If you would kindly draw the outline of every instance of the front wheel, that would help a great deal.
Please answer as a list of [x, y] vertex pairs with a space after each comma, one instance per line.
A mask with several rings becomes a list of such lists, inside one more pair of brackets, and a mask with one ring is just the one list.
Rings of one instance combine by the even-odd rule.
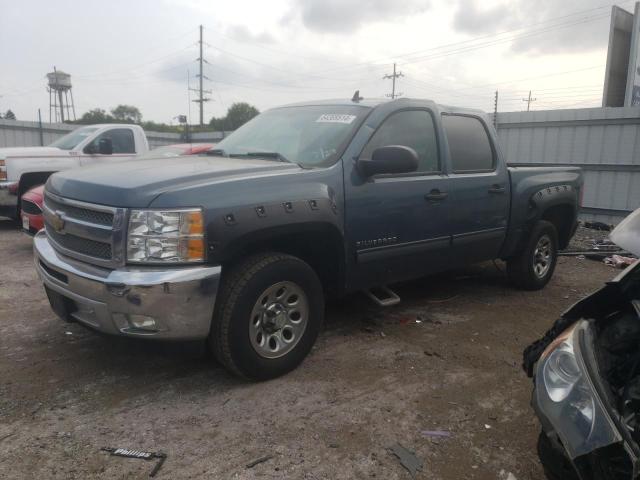
[[557, 262], [558, 249], [557, 230], [553, 224], [540, 219], [533, 227], [525, 248], [517, 255], [507, 260], [507, 270], [510, 281], [520, 288], [527, 290], [536, 290], [541, 289], [548, 283], [552, 276]]
[[228, 275], [224, 277], [218, 297], [209, 341], [216, 358], [231, 372], [248, 379], [263, 380], [277, 377], [294, 369], [303, 361], [315, 342], [323, 322], [324, 312], [324, 301], [321, 283], [313, 269], [299, 258], [279, 253], [267, 253], [253, 256], [232, 268]]

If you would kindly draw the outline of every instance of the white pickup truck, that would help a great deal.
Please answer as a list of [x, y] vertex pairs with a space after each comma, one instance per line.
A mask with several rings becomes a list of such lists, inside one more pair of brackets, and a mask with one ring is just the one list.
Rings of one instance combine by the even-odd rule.
[[103, 163], [124, 161], [149, 150], [148, 141], [142, 128], [138, 125], [120, 124], [103, 124], [81, 127], [60, 138], [47, 147], [30, 147], [0, 148], [0, 216], [19, 218], [19, 200], [23, 193], [34, 186], [43, 184], [52, 173], [77, 167]]

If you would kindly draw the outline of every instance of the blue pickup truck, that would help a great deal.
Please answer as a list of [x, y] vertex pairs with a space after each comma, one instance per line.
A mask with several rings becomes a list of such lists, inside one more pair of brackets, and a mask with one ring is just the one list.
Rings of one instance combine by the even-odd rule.
[[558, 249], [566, 246], [574, 232], [583, 181], [580, 168], [508, 168], [499, 148], [494, 130], [482, 112], [443, 106], [423, 99], [361, 100], [357, 95], [351, 100], [309, 102], [271, 109], [253, 119], [201, 157], [136, 161], [110, 166], [89, 167], [53, 174], [46, 184], [44, 208], [45, 228], [34, 239], [36, 265], [54, 311], [61, 317], [109, 334], [158, 339], [206, 339], [218, 360], [231, 371], [249, 379], [267, 379], [289, 372], [303, 360], [315, 342], [323, 321], [325, 298], [361, 290], [372, 292], [393, 283], [484, 260], [505, 259], [511, 281], [523, 289], [542, 289], [553, 274]]

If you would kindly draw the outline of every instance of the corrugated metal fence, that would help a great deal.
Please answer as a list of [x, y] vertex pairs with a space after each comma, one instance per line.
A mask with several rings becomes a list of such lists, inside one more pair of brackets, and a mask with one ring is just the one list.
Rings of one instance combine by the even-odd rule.
[[640, 205], [640, 108], [602, 108], [498, 113], [498, 133], [500, 144], [508, 162], [534, 166], [562, 165], [583, 167], [585, 177], [585, 188], [581, 218], [615, 224]]
[[[43, 123], [40, 130], [38, 122], [15, 121], [7, 120], [0, 120], [0, 148], [7, 147], [16, 147], [48, 145], [62, 136], [79, 127], [79, 125], [73, 125], [57, 123]], [[184, 142], [180, 134], [176, 133], [145, 131], [151, 149], [159, 146]], [[223, 137], [223, 132], [200, 132], [191, 134], [193, 142], [215, 142], [220, 141]]]

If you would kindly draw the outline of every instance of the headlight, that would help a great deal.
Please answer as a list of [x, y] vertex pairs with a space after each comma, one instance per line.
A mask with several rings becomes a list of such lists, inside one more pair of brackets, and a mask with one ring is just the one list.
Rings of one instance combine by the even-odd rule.
[[561, 440], [570, 457], [574, 458], [599, 448], [618, 442], [621, 438], [590, 380], [584, 360], [580, 338], [586, 336], [590, 327], [588, 322], [582, 320], [558, 338], [543, 354], [537, 368], [536, 377], [536, 393], [537, 407], [551, 424]]
[[204, 226], [202, 210], [197, 209], [171, 211], [165, 210], [132, 210], [129, 221], [127, 245], [127, 261], [131, 263], [187, 263], [204, 261]]
[[579, 380], [581, 376], [581, 372], [576, 361], [572, 342], [565, 341], [556, 348], [550, 355], [544, 365], [543, 371], [545, 388], [551, 400], [555, 402], [560, 402], [566, 398]]

